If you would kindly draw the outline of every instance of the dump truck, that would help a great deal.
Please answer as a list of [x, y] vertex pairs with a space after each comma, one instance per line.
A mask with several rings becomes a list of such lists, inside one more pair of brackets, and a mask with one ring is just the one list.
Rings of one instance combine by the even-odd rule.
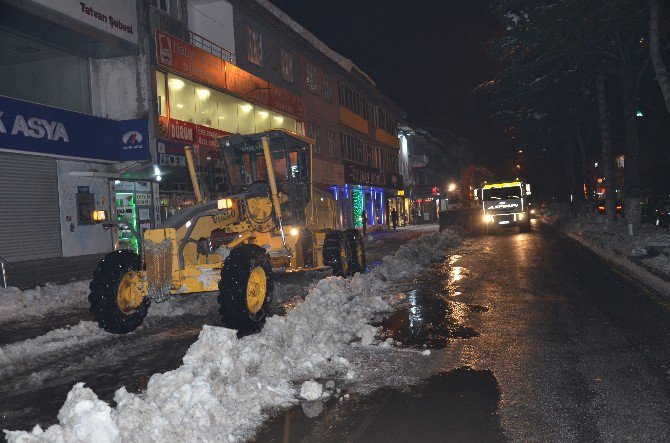
[[530, 184], [517, 180], [516, 181], [492, 183], [486, 183], [479, 189], [477, 189], [475, 194], [481, 208], [482, 216], [481, 220], [485, 228], [488, 229], [495, 227], [519, 227], [520, 232], [529, 232], [531, 229], [531, 220], [529, 196], [531, 195]]
[[276, 272], [330, 267], [337, 276], [346, 277], [366, 270], [365, 246], [361, 234], [355, 229], [337, 230], [337, 203], [330, 193], [314, 186], [312, 174], [312, 139], [284, 130], [272, 130], [261, 133], [246, 135], [235, 134], [218, 139], [221, 160], [226, 174], [230, 192], [204, 202], [196, 171], [192, 147], [187, 147], [185, 153], [197, 204], [182, 209], [153, 229], [144, 232], [140, 254], [126, 250], [113, 251], [101, 260], [90, 284], [90, 309], [99, 325], [106, 331], [119, 334], [131, 332], [141, 325], [152, 302], [161, 302], [172, 296], [218, 291], [219, 312], [223, 326], [237, 330], [242, 336], [262, 329], [270, 306]]

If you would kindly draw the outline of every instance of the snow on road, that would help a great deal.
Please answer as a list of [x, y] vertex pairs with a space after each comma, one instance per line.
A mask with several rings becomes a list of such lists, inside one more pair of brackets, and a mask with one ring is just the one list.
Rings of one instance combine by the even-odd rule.
[[13, 321], [34, 317], [40, 317], [50, 312], [72, 310], [84, 306], [88, 306], [89, 280], [59, 285], [49, 283], [44, 286], [22, 291], [16, 287], [0, 288], [0, 322]]
[[115, 335], [106, 332], [98, 327], [97, 323], [81, 321], [78, 325], [54, 330], [44, 335], [31, 339], [10, 344], [0, 347], [0, 381], [6, 380], [22, 367], [49, 354], [71, 352], [79, 348], [86, 347], [114, 336]]
[[[237, 339], [234, 331], [218, 327], [204, 326], [199, 337], [183, 358], [183, 365], [173, 371], [152, 375], [145, 393], [133, 394], [121, 387], [115, 394], [115, 408], [100, 400], [92, 390], [80, 384], [73, 387], [58, 415], [59, 423], [43, 431], [38, 425], [31, 432], [5, 431], [9, 442], [56, 441], [238, 441], [251, 438], [264, 421], [268, 410], [288, 407], [298, 402], [303, 382], [333, 379], [355, 381], [357, 372], [366, 369], [353, 365], [341, 356], [350, 346], [374, 345], [377, 329], [369, 324], [381, 315], [390, 313], [401, 299], [393, 290], [397, 284], [422, 272], [429, 263], [444, 258], [445, 251], [459, 243], [458, 236], [450, 231], [422, 236], [402, 246], [369, 273], [346, 279], [330, 277], [310, 285], [306, 298], [284, 316], [270, 316], [264, 329], [258, 334]], [[309, 383], [308, 395], [314, 396], [319, 387]]]

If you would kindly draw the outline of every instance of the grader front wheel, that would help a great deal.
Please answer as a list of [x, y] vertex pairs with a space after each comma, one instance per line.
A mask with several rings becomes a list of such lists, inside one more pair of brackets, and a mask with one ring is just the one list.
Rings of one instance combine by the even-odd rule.
[[238, 330], [238, 335], [246, 335], [256, 332], [261, 329], [264, 324], [270, 305], [274, 286], [270, 261], [264, 248], [250, 244], [243, 244], [233, 249], [225, 261], [222, 269], [218, 300], [220, 307], [219, 311], [224, 327]]
[[136, 329], [143, 321], [147, 314], [151, 299], [147, 295], [146, 286], [141, 272], [142, 268], [140, 256], [130, 251], [123, 250], [110, 253], [101, 260], [90, 284], [90, 292], [89, 296], [90, 310], [101, 328], [108, 332], [119, 334], [129, 333]]

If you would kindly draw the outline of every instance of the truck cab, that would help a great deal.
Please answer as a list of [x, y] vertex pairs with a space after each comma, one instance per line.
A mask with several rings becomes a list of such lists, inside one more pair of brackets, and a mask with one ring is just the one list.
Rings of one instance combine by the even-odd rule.
[[529, 184], [519, 180], [507, 182], [487, 183], [481, 188], [477, 190], [476, 196], [482, 211], [482, 221], [485, 227], [489, 228], [496, 227], [519, 227], [521, 232], [529, 232], [531, 229], [531, 218], [529, 197], [531, 193]]

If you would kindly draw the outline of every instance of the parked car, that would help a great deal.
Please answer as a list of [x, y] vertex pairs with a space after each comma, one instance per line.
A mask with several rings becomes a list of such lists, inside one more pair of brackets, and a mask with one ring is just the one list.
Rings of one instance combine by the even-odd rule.
[[[598, 213], [604, 214], [606, 211], [605, 201], [603, 200], [597, 200], [595, 204], [595, 208]], [[624, 201], [620, 200], [615, 203], [615, 209], [617, 214], [622, 214], [623, 210], [623, 202]]]

